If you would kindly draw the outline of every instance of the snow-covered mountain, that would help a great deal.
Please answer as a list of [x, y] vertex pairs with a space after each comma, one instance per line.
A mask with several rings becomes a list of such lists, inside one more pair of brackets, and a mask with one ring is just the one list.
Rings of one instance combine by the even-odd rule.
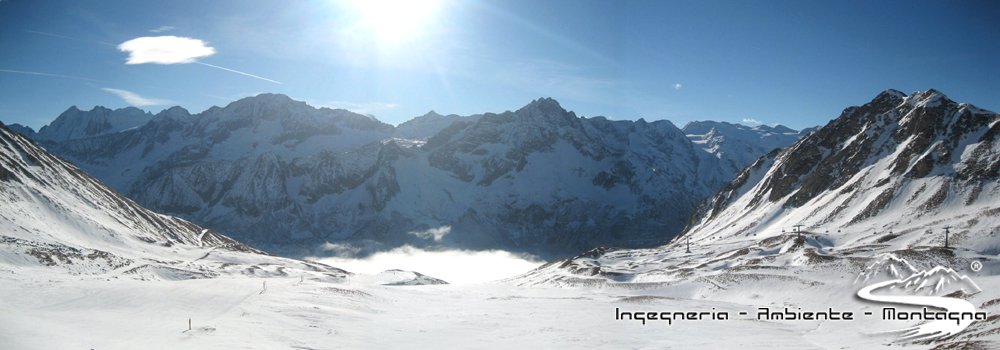
[[[841, 116], [788, 148], [770, 153], [746, 168], [719, 192], [701, 202], [693, 214], [684, 233], [666, 246], [650, 249], [597, 248], [574, 258], [555, 261], [509, 281], [516, 284], [595, 285], [626, 283], [642, 285], [674, 285], [685, 281], [706, 286], [697, 293], [724, 294], [746, 289], [751, 281], [775, 281], [785, 288], [812, 288], [830, 283], [831, 276], [851, 277], [839, 286], [849, 290], [858, 279], [869, 285], [874, 277], [879, 281], [916, 276], [917, 268], [928, 270], [938, 265], [967, 270], [974, 259], [992, 267], [1000, 250], [1000, 217], [998, 173], [1000, 166], [1000, 115], [965, 104], [957, 104], [935, 90], [906, 95], [889, 89], [864, 106], [847, 108]], [[949, 233], [949, 248], [944, 248], [945, 228]], [[905, 257], [912, 265], [885, 255]]]
[[[625, 240], [654, 240], [667, 238], [676, 233], [674, 223], [686, 216], [691, 199], [717, 185], [721, 177], [713, 172], [717, 163], [708, 155], [695, 149], [678, 128], [666, 121], [611, 121], [604, 118], [581, 118], [563, 109], [554, 99], [540, 99], [514, 112], [484, 114], [475, 122], [453, 124], [427, 140], [423, 146], [405, 154], [395, 162], [394, 168], [399, 187], [387, 186], [394, 195], [384, 211], [396, 212], [417, 219], [402, 226], [422, 225], [427, 229], [448, 226], [452, 232], [442, 239], [475, 248], [501, 248], [530, 251], [538, 248], [561, 252]], [[380, 227], [390, 228], [398, 225], [379, 216]]]
[[259, 276], [283, 275], [294, 269], [314, 274], [316, 278], [341, 279], [346, 272], [325, 265], [270, 256], [220, 234], [175, 217], [154, 213], [115, 192], [70, 163], [43, 150], [32, 141], [0, 124], [0, 270], [20, 278], [43, 276], [47, 273], [92, 276], [99, 278], [180, 279], [212, 277], [222, 274]]
[[[753, 306], [747, 309], [776, 311], [847, 310], [855, 312], [862, 326], [829, 338], [819, 337], [837, 344], [875, 329], [896, 330], [900, 327], [877, 318], [881, 304], [857, 297], [864, 286], [888, 282], [874, 293], [961, 298], [959, 303], [990, 314], [986, 321], [978, 321], [946, 337], [929, 336], [912, 342], [917, 346], [996, 348], [1000, 325], [993, 321], [998, 303], [995, 293], [1000, 251], [1000, 191], [997, 171], [1000, 167], [1000, 115], [965, 104], [954, 103], [938, 91], [917, 92], [909, 96], [890, 89], [863, 106], [848, 108], [839, 118], [787, 148], [769, 153], [747, 168], [721, 191], [700, 203], [684, 233], [665, 246], [642, 249], [599, 247], [572, 258], [552, 261], [536, 269], [503, 281], [516, 286], [569, 286], [613, 291], [640, 290], [648, 296], [627, 299], [651, 304], [663, 299], [662, 309], [673, 307], [678, 300], [712, 300]], [[832, 324], [811, 324], [805, 334]], [[949, 232], [948, 247], [944, 247], [945, 229]]]
[[[465, 117], [428, 114], [396, 127], [344, 110], [316, 109], [282, 95], [263, 94], [193, 115], [179, 107], [164, 110], [140, 127], [91, 137], [41, 142], [51, 151], [74, 162], [115, 189], [150, 209], [182, 217], [232, 236], [255, 247], [290, 255], [321, 254], [317, 249], [341, 249], [337, 240], [348, 239], [389, 247], [402, 244], [437, 245], [477, 249], [501, 248], [547, 255], [564, 255], [602, 244], [623, 243], [642, 245], [660, 244], [679, 232], [697, 201], [720, 188], [727, 180], [717, 157], [698, 148], [671, 122], [620, 121], [576, 116], [551, 99], [539, 99], [518, 110]], [[426, 238], [428, 229], [447, 234]]]
[[151, 113], [132, 107], [113, 110], [98, 106], [88, 111], [83, 111], [73, 106], [59, 116], [50, 124], [41, 128], [32, 138], [41, 140], [62, 141], [97, 136], [121, 131], [137, 127], [146, 123], [153, 117]]
[[37, 133], [32, 128], [19, 124], [13, 123], [15, 124], [10, 124], [5, 126], [10, 130], [21, 134], [31, 139], [36, 139]]
[[474, 122], [478, 120], [481, 115], [476, 115], [465, 117], [452, 114], [447, 116], [441, 115], [433, 111], [431, 111], [424, 115], [416, 117], [397, 126], [392, 134], [394, 138], [413, 140], [424, 141], [449, 126], [457, 122]]
[[838, 244], [848, 237], [876, 246], [910, 247], [917, 245], [943, 245], [945, 228], [949, 226], [951, 245], [974, 242], [983, 252], [1000, 248], [990, 237], [999, 227], [995, 221], [1000, 186], [997, 181], [1000, 168], [999, 116], [995, 113], [952, 101], [938, 91], [917, 92], [909, 96], [889, 89], [864, 106], [849, 108], [823, 128], [782, 151], [772, 153], [743, 170], [737, 178], [717, 194], [701, 203], [689, 222], [686, 232], [694, 240], [710, 240], [757, 235], [769, 236], [798, 224], [813, 232], [841, 230]]
[[819, 128], [809, 128], [802, 131], [797, 131], [781, 125], [772, 126], [760, 125], [751, 127], [726, 122], [704, 121], [694, 121], [687, 124], [681, 129], [697, 146], [721, 159], [720, 165], [726, 173], [728, 178], [732, 178], [744, 168], [772, 150], [789, 146], [798, 141], [802, 137]]

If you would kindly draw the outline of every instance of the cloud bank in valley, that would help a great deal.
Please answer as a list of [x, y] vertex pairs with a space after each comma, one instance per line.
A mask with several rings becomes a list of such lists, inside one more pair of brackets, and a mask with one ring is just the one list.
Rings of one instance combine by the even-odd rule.
[[527, 272], [541, 265], [544, 261], [500, 250], [480, 251], [455, 250], [441, 251], [429, 251], [409, 246], [404, 246], [385, 252], [380, 252], [363, 259], [329, 258], [310, 259], [355, 273], [374, 274], [391, 269], [397, 269], [413, 271], [444, 280], [451, 284], [470, 284], [487, 282], [514, 276]]

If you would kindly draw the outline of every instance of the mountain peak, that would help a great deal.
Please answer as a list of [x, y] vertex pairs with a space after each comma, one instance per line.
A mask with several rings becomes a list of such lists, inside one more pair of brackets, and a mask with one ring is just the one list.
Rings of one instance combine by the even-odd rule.
[[555, 99], [549, 98], [542, 98], [535, 100], [514, 112], [516, 120], [523, 122], [533, 122], [552, 123], [560, 126], [573, 124], [578, 122], [578, 117], [571, 111], [565, 110]]
[[558, 101], [550, 97], [546, 98], [540, 98], [531, 102], [527, 107], [533, 107], [546, 112], [551, 111], [565, 111], [561, 106]]
[[162, 111], [154, 116], [153, 120], [158, 121], [166, 119], [170, 119], [178, 121], [186, 120], [192, 116], [189, 111], [182, 107], [178, 106], [174, 106], [169, 108]]
[[259, 101], [294, 101], [288, 96], [283, 94], [277, 93], [261, 93], [254, 96], [248, 97], [243, 99], [251, 99]]
[[938, 106], [942, 104], [952, 104], [953, 102], [946, 95], [935, 89], [930, 89], [923, 92], [914, 92], [907, 100], [908, 103], [914, 106], [923, 106], [926, 108], [930, 108]]
[[5, 125], [0, 121], [0, 126], [4, 126], [15, 132], [19, 133], [29, 138], [34, 139], [37, 133], [30, 127], [15, 123], [9, 125]]
[[182, 114], [189, 114], [189, 111], [184, 108], [180, 106], [174, 106], [164, 110], [164, 111], [170, 114], [177, 114], [181, 113]]
[[904, 93], [898, 90], [894, 89], [888, 89], [879, 94], [879, 96], [884, 96], [882, 95], [888, 96], [892, 96], [900, 98], [904, 98], [908, 96]]
[[279, 106], [296, 102], [305, 104], [303, 102], [295, 101], [286, 95], [274, 93], [261, 93], [256, 95], [242, 98], [229, 104], [229, 106]]
[[876, 96], [869, 104], [875, 106], [885, 106], [886, 109], [895, 107], [896, 106], [903, 102], [907, 95], [897, 90], [893, 89], [887, 89]]
[[433, 110], [425, 114], [399, 124], [394, 131], [393, 137], [397, 138], [417, 140], [426, 140], [456, 122], [474, 122], [478, 120], [480, 116], [476, 116], [464, 117], [452, 114], [448, 115], [442, 115]]
[[120, 131], [144, 124], [153, 118], [152, 114], [135, 107], [129, 107], [113, 110], [100, 106], [96, 106], [89, 111], [82, 111], [74, 105], [62, 113], [50, 124], [39, 129], [37, 136], [40, 139], [59, 141], [97, 136], [102, 134]]
[[914, 95], [919, 95], [923, 98], [927, 98], [932, 97], [936, 95], [941, 95], [943, 98], [944, 94], [939, 91], [935, 89], [932, 88], [928, 90], [923, 92], [915, 92]]

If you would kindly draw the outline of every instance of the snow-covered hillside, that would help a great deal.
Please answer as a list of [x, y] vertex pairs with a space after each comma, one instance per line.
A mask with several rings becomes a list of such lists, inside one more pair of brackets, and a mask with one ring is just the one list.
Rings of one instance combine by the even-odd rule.
[[0, 124], [0, 247], [0, 271], [17, 280], [41, 278], [51, 275], [72, 275], [103, 279], [114, 278], [169, 280], [212, 277], [222, 275], [281, 276], [293, 270], [305, 271], [317, 278], [342, 279], [346, 272], [325, 265], [270, 256], [211, 230], [202, 228], [184, 220], [152, 212], [115, 192], [70, 163], [39, 148], [30, 140]]
[[[566, 256], [604, 244], [655, 245], [677, 234], [698, 200], [712, 193], [729, 180], [717, 157], [699, 149], [669, 121], [623, 121], [578, 117], [551, 99], [539, 99], [516, 111], [463, 117], [429, 113], [396, 127], [344, 110], [316, 109], [282, 95], [263, 94], [193, 115], [179, 107], [164, 110], [140, 127], [103, 135], [57, 142], [42, 141], [49, 150], [72, 161], [113, 188], [152, 210], [178, 216], [230, 235], [253, 246], [285, 255], [303, 256], [350, 252], [357, 246], [389, 248], [404, 245], [514, 250], [549, 256]], [[352, 240], [354, 248], [343, 248], [343, 239]]]
[[771, 154], [747, 168], [723, 190], [700, 204], [684, 233], [696, 241], [727, 239], [758, 239], [775, 235], [797, 224], [813, 232], [842, 231], [840, 235], [830, 234], [835, 244], [867, 244], [880, 247], [905, 248], [920, 245], [943, 245], [947, 226], [952, 246], [967, 246], [985, 254], [1000, 252], [996, 234], [1000, 229], [997, 215], [1000, 190], [998, 171], [1000, 167], [1000, 117], [995, 113], [952, 101], [938, 91], [917, 92], [909, 96], [894, 90], [887, 90], [866, 105], [846, 109], [842, 115], [815, 133], [786, 149]]

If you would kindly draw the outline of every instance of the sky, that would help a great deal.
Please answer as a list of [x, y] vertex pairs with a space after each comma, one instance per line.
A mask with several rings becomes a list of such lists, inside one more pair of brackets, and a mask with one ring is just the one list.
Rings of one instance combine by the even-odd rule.
[[367, 0], [235, 1], [0, 0], [0, 121], [39, 128], [73, 105], [86, 110], [98, 105], [113, 108], [135, 106], [154, 113], [178, 104], [194, 113], [260, 93], [281, 93], [318, 107], [346, 108], [395, 125], [430, 111], [463, 115], [515, 110], [540, 97], [552, 97], [579, 116], [648, 121], [666, 119], [680, 127], [693, 120], [727, 121], [746, 125], [781, 124], [797, 129], [826, 124], [848, 106], [864, 104], [888, 88], [908, 93], [935, 88], [957, 101], [1000, 112], [1000, 3], [993, 1], [620, 1]]

